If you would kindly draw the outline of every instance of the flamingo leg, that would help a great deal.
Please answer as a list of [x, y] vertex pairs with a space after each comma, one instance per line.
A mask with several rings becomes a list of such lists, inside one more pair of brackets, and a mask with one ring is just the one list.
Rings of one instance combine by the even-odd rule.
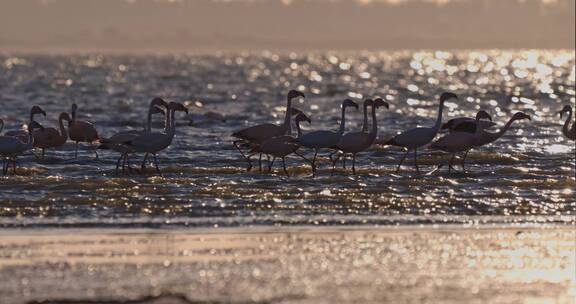
[[268, 169], [268, 173], [270, 173], [272, 169], [272, 167], [276, 158], [277, 157], [273, 157], [271, 161], [269, 162]]
[[145, 155], [141, 165], [141, 169], [144, 170], [146, 167], [146, 163], [149, 153], [145, 153]]
[[45, 148], [42, 148], [41, 157], [43, 160], [45, 156]]
[[465, 168], [465, 161], [470, 150], [467, 150], [465, 153], [461, 162], [461, 164], [463, 171], [467, 170]]
[[153, 154], [154, 158], [154, 161], [157, 173], [160, 174], [161, 177], [161, 171], [160, 171], [158, 162], [157, 155], [155, 154]]
[[75, 154], [74, 158], [77, 159], [78, 151], [78, 147], [79, 143], [80, 142], [76, 141], [75, 150]]
[[[314, 174], [316, 170], [316, 166], [315, 163], [318, 152], [318, 149], [315, 149], [315, 151], [312, 161], [311, 165], [312, 169], [312, 171]], [[330, 159], [332, 155], [331, 153], [330, 157]]]
[[240, 153], [248, 163], [247, 171], [249, 172], [252, 168], [252, 164], [250, 158], [246, 156], [239, 146], [238, 147], [238, 143], [241, 141], [233, 141], [233, 144], [234, 146]]
[[356, 174], [355, 169], [355, 165], [356, 153], [353, 153], [352, 156], [352, 170], [353, 174]]
[[455, 153], [453, 153], [449, 162], [448, 171], [450, 173], [451, 173], [453, 161], [455, 157]]
[[346, 169], [346, 153], [343, 153], [342, 163], [343, 167], [343, 169]]
[[262, 172], [262, 154], [264, 153], [259, 153], [258, 166], [259, 164], [259, 172]]
[[118, 175], [118, 173], [121, 161], [122, 160], [124, 155], [122, 153], [121, 155], [118, 159], [116, 165], [115, 171], [115, 175]]
[[403, 163], [409, 152], [409, 148], [403, 156], [400, 162], [397, 167], [396, 172], [398, 173], [400, 170], [401, 166]]
[[335, 172], [336, 166], [336, 165], [339, 159], [340, 159], [340, 155], [338, 155], [338, 157], [333, 160], [332, 161], [332, 166], [331, 175], [332, 177]]
[[92, 144], [94, 151], [95, 155], [95, 159], [98, 160], [99, 160], [99, 156], [97, 150], [97, 145]]
[[415, 148], [414, 151], [414, 160], [416, 169], [418, 173], [419, 175], [420, 173], [420, 171], [418, 166], [417, 157], [417, 148]]
[[17, 166], [17, 161], [15, 156], [13, 159], [13, 174], [15, 175], [18, 173], [16, 172]]
[[285, 161], [285, 157], [282, 157], [283, 169], [287, 177], [288, 175], [289, 177], [289, 174], [287, 170]]

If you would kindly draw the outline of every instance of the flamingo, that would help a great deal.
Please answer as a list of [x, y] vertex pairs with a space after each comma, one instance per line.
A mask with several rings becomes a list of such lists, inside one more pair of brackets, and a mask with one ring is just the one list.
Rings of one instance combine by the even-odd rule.
[[[510, 127], [514, 121], [526, 119], [531, 120], [530, 116], [522, 112], [516, 112], [510, 119], [505, 126], [495, 133], [486, 131], [482, 128], [480, 136], [475, 141], [474, 147], [480, 147], [491, 143], [495, 141], [505, 134]], [[471, 128], [464, 125], [462, 126], [455, 127], [455, 131], [459, 131], [470, 132]], [[462, 168], [465, 169], [465, 161], [470, 150], [467, 150], [464, 155], [461, 164]]]
[[447, 101], [452, 99], [456, 101], [458, 97], [454, 94], [449, 92], [443, 92], [440, 97], [438, 116], [435, 125], [432, 127], [419, 127], [408, 130], [396, 136], [384, 143], [384, 145], [390, 145], [402, 147], [406, 149], [406, 151], [399, 164], [396, 171], [398, 172], [403, 162], [411, 149], [414, 151], [414, 161], [417, 172], [420, 173], [417, 161], [417, 149], [431, 143], [442, 125], [442, 116], [444, 104]]
[[567, 113], [567, 117], [562, 129], [563, 134], [569, 139], [574, 140], [572, 141], [576, 140], [576, 122], [572, 123], [572, 128], [569, 128], [570, 123], [572, 116], [572, 107], [569, 105], [565, 105], [561, 111], [559, 111], [560, 117], [561, 118], [565, 112]]
[[[71, 111], [72, 115], [72, 119], [69, 125], [69, 137], [71, 140], [76, 142], [75, 151], [75, 159], [77, 158], [78, 148], [79, 142], [93, 143], [98, 141], [100, 138], [97, 131], [92, 123], [85, 121], [76, 119], [76, 113], [78, 106], [73, 103]], [[98, 154], [96, 149], [94, 149], [95, 155], [98, 160]]]
[[[364, 131], [348, 133], [342, 136], [337, 145], [338, 150], [343, 152], [344, 156], [348, 153], [352, 154], [352, 171], [355, 175], [355, 161], [357, 153], [361, 152], [369, 148], [374, 142], [376, 138], [378, 129], [376, 115], [376, 109], [382, 106], [389, 110], [389, 104], [380, 98], [378, 98], [373, 101], [369, 99], [365, 101], [364, 106], [372, 106], [372, 130], [368, 133], [364, 132]], [[333, 169], [334, 171], [337, 159], [333, 163]]]
[[41, 125], [35, 121], [32, 121], [28, 126], [28, 137], [26, 142], [20, 141], [17, 137], [9, 136], [0, 136], [0, 155], [5, 158], [5, 162], [3, 168], [3, 174], [7, 174], [9, 166], [9, 160], [12, 161], [13, 165], [14, 174], [16, 174], [16, 170], [17, 156], [21, 155], [29, 150], [33, 149], [34, 140], [33, 133], [34, 129], [42, 129]]
[[[101, 139], [99, 148], [104, 149], [111, 149], [121, 154], [117, 162], [116, 169], [116, 173], [118, 173], [120, 164], [123, 160], [122, 169], [124, 172], [125, 165], [128, 161], [128, 155], [131, 151], [129, 146], [123, 144], [133, 139], [140, 135], [152, 133], [151, 132], [152, 114], [162, 114], [166, 116], [166, 121], [168, 118], [164, 111], [161, 107], [167, 108], [168, 103], [161, 98], [155, 97], [150, 103], [148, 111], [147, 120], [144, 130], [136, 130], [122, 131], [115, 134], [109, 138]], [[169, 122], [167, 120], [165, 125], [165, 131], [169, 126]], [[143, 169], [145, 164], [147, 153], [143, 164]]]
[[[28, 131], [24, 130], [14, 130], [10, 131], [8, 131], [4, 134], [7, 136], [16, 137], [21, 141], [25, 143], [28, 138]], [[30, 123], [35, 120], [35, 116], [39, 114], [42, 114], [45, 118], [46, 116], [46, 112], [40, 107], [36, 105], [35, 105], [31, 107], [29, 114], [29, 123]]]
[[481, 119], [485, 118], [490, 120], [492, 120], [491, 116], [485, 111], [482, 110], [477, 113], [475, 120], [475, 130], [473, 133], [464, 131], [454, 131], [447, 135], [437, 140], [430, 145], [430, 149], [440, 150], [451, 154], [451, 158], [448, 167], [448, 172], [450, 173], [452, 169], [452, 164], [455, 157], [456, 153], [466, 151], [472, 148], [481, 135], [483, 129], [477, 126], [482, 126]]
[[154, 155], [154, 161], [157, 172], [161, 174], [158, 164], [157, 154], [168, 147], [174, 138], [176, 126], [174, 117], [175, 111], [182, 111], [188, 114], [188, 111], [185, 106], [180, 103], [170, 102], [167, 107], [168, 111], [167, 115], [168, 129], [168, 133], [153, 132], [142, 134], [124, 143], [131, 151], [141, 153], [148, 153]]
[[250, 171], [252, 167], [251, 159], [242, 151], [239, 145], [240, 143], [259, 144], [265, 140], [277, 136], [285, 135], [291, 133], [292, 100], [298, 97], [305, 98], [305, 95], [301, 92], [294, 90], [290, 90], [287, 95], [287, 104], [284, 122], [282, 126], [268, 123], [254, 126], [237, 131], [232, 134], [232, 136], [239, 139], [232, 142], [234, 146], [241, 154], [248, 163], [247, 171]]
[[66, 129], [63, 124], [63, 120], [67, 120], [69, 124], [72, 121], [68, 113], [62, 112], [59, 116], [59, 131], [55, 128], [45, 128], [37, 130], [33, 132], [34, 140], [34, 147], [41, 148], [42, 150], [41, 157], [44, 158], [45, 154], [45, 149], [50, 148], [60, 147], [65, 144], [68, 136]]
[[[373, 102], [373, 100], [369, 99], [368, 99], [364, 101], [363, 106], [363, 121], [362, 132], [367, 132], [368, 130], [368, 106], [370, 106]], [[333, 163], [334, 166], [335, 162], [332, 158], [332, 154], [333, 155], [341, 150], [336, 149], [338, 148], [334, 146], [335, 150], [330, 156], [330, 158]], [[343, 157], [343, 168], [345, 169], [346, 154], [344, 154]], [[340, 158], [338, 157], [337, 156], [336, 161]], [[334, 167], [333, 170], [334, 172]]]
[[289, 176], [289, 174], [286, 168], [285, 157], [290, 154], [294, 153], [298, 155], [303, 158], [303, 156], [297, 153], [297, 151], [301, 146], [295, 141], [302, 136], [302, 132], [300, 127], [300, 123], [304, 121], [311, 123], [310, 118], [303, 113], [298, 113], [295, 118], [295, 123], [298, 135], [296, 138], [290, 135], [284, 135], [275, 137], [268, 139], [261, 143], [259, 147], [259, 151], [265, 154], [272, 156], [271, 162], [270, 160], [268, 168], [270, 173], [274, 162], [276, 158], [281, 158], [283, 165], [283, 169], [286, 175]]
[[340, 126], [338, 131], [334, 131], [322, 130], [310, 132], [297, 139], [297, 142], [302, 146], [308, 148], [314, 149], [314, 155], [311, 162], [311, 165], [313, 173], [316, 171], [316, 166], [315, 164], [317, 155], [320, 149], [332, 148], [336, 146], [343, 135], [345, 128], [345, 115], [347, 107], [353, 107], [358, 109], [358, 104], [353, 101], [349, 99], [345, 99], [342, 103], [341, 108], [341, 117]]

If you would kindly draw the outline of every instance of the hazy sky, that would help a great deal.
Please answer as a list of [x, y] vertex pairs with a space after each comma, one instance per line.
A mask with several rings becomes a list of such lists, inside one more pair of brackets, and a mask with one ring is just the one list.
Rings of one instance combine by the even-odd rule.
[[356, 0], [116, 0], [0, 0], [0, 50], [30, 50], [39, 51], [78, 50], [171, 51], [279, 49], [283, 50], [326, 49], [483, 48], [575, 48], [575, 0]]

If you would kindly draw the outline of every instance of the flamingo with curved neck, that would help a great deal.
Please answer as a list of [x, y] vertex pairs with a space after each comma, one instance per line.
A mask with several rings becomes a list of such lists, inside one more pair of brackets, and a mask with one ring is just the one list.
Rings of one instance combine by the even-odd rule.
[[34, 139], [34, 147], [42, 149], [41, 157], [44, 158], [46, 149], [60, 147], [65, 144], [68, 137], [68, 134], [64, 125], [63, 121], [65, 120], [69, 123], [72, 121], [68, 113], [62, 112], [59, 116], [58, 123], [59, 121], [59, 129], [53, 128], [46, 128], [34, 131], [33, 133]]
[[21, 155], [26, 152], [34, 148], [34, 142], [33, 131], [38, 128], [40, 129], [43, 127], [35, 121], [32, 121], [28, 126], [28, 137], [26, 142], [21, 142], [18, 138], [10, 136], [0, 136], [0, 154], [5, 160], [3, 167], [3, 174], [7, 174], [9, 166], [9, 161], [13, 162], [13, 171], [15, 175], [16, 173], [17, 156]]
[[[72, 118], [70, 123], [68, 132], [69, 134], [69, 138], [76, 143], [75, 148], [75, 158], [77, 158], [78, 152], [78, 146], [80, 142], [84, 142], [92, 144], [98, 141], [100, 137], [97, 131], [92, 123], [85, 121], [76, 119], [76, 112], [78, 107], [76, 104], [72, 104], [71, 113]], [[97, 146], [95, 146], [94, 149], [96, 159], [98, 159]]]
[[353, 101], [349, 99], [347, 99], [342, 102], [341, 109], [341, 116], [340, 125], [338, 131], [334, 131], [322, 130], [310, 132], [304, 135], [297, 140], [300, 145], [304, 147], [314, 149], [314, 155], [311, 161], [311, 165], [313, 173], [316, 171], [316, 167], [315, 163], [319, 150], [324, 149], [336, 147], [336, 146], [342, 137], [344, 133], [346, 124], [346, 108], [351, 107], [358, 109], [358, 105]]
[[157, 133], [153, 132], [140, 135], [124, 143], [131, 151], [141, 153], [148, 153], [153, 155], [157, 173], [161, 174], [158, 163], [157, 154], [168, 147], [171, 143], [175, 135], [176, 128], [174, 116], [176, 111], [182, 111], [188, 114], [188, 110], [180, 103], [170, 102], [167, 107], [168, 111], [167, 116], [167, 121], [169, 126], [168, 133]]
[[429, 144], [437, 134], [442, 125], [442, 118], [444, 105], [447, 100], [457, 100], [458, 97], [454, 94], [449, 92], [441, 93], [437, 118], [433, 127], [419, 127], [408, 130], [396, 136], [384, 143], [384, 145], [391, 145], [401, 147], [403, 147], [406, 151], [397, 167], [397, 172], [399, 171], [402, 164], [410, 151], [414, 150], [414, 162], [417, 172], [420, 173], [417, 161], [417, 149]]
[[305, 159], [303, 155], [299, 154], [297, 151], [301, 146], [295, 141], [302, 136], [302, 132], [300, 127], [300, 123], [304, 121], [311, 122], [310, 118], [303, 113], [299, 113], [294, 118], [297, 131], [298, 135], [297, 137], [290, 135], [285, 135], [271, 138], [265, 141], [259, 146], [259, 150], [264, 154], [272, 156], [272, 160], [269, 162], [268, 169], [270, 173], [274, 162], [277, 158], [281, 158], [283, 166], [284, 173], [289, 176], [286, 166], [285, 157], [293, 153]]
[[[4, 134], [7, 136], [16, 137], [21, 141], [25, 143], [29, 135], [27, 130], [24, 130], [20, 129], [22, 130], [16, 130], [8, 131]], [[29, 112], [29, 117], [28, 124], [31, 124], [34, 120], [35, 122], [35, 116], [41, 114], [45, 117], [46, 117], [46, 112], [39, 106], [36, 105], [32, 106]]]
[[[449, 174], [453, 168], [452, 166], [456, 153], [466, 151], [472, 148], [477, 140], [481, 137], [483, 129], [480, 127], [476, 127], [474, 133], [454, 131], [437, 140], [430, 145], [430, 149], [438, 150], [450, 153], [451, 156], [448, 167]], [[492, 120], [491, 116], [485, 111], [482, 110], [477, 113], [475, 120], [475, 126], [481, 126], [481, 119], [485, 119]]]
[[[342, 137], [337, 145], [338, 149], [343, 152], [344, 158], [347, 153], [352, 154], [352, 171], [355, 175], [355, 162], [357, 154], [369, 148], [374, 142], [377, 136], [378, 126], [376, 116], [376, 109], [383, 106], [389, 110], [389, 104], [380, 98], [378, 98], [373, 101], [370, 99], [366, 100], [364, 104], [366, 106], [371, 106], [372, 126], [370, 133], [365, 133], [364, 131], [348, 133]], [[337, 157], [333, 162], [333, 172], [335, 169], [335, 165], [338, 159]]]
[[271, 123], [262, 124], [243, 129], [232, 133], [232, 137], [238, 138], [232, 142], [234, 146], [248, 163], [247, 171], [250, 171], [252, 167], [251, 156], [247, 156], [241, 149], [242, 144], [249, 146], [250, 148], [261, 143], [265, 140], [277, 136], [285, 135], [291, 133], [292, 103], [292, 99], [300, 97], [305, 99], [305, 95], [301, 92], [294, 90], [290, 90], [287, 95], [285, 119], [283, 124], [279, 126]]

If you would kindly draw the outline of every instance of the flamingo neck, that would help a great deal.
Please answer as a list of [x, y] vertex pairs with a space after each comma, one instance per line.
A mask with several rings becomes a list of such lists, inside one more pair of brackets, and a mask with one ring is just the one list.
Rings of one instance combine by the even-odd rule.
[[501, 128], [498, 132], [494, 133], [489, 133], [492, 135], [490, 139], [491, 139], [490, 142], [494, 141], [498, 139], [504, 135], [509, 129], [514, 121], [515, 121], [514, 117], [511, 117], [504, 127]]
[[363, 119], [363, 123], [362, 132], [367, 132], [368, 130], [368, 115], [367, 111], [368, 105], [365, 103], [363, 106], [363, 111], [364, 109], [363, 115], [364, 115]]
[[34, 142], [33, 130], [34, 129], [30, 128], [28, 130], [28, 140], [26, 144], [30, 146], [33, 146]]
[[0, 134], [2, 132], [4, 125], [3, 121], [1, 119], [0, 121]]
[[302, 136], [302, 132], [300, 126], [300, 121], [296, 121], [296, 126], [298, 137], [299, 139]]
[[563, 126], [563, 130], [562, 130], [565, 135], [568, 136], [570, 123], [572, 118], [572, 110], [571, 107], [568, 111], [568, 116]]
[[291, 114], [292, 104], [291, 106], [292, 101], [291, 98], [287, 98], [287, 103], [285, 117], [283, 128], [284, 128], [284, 134], [291, 134], [292, 129], [291, 128]]
[[63, 118], [59, 118], [59, 124], [60, 132], [60, 136], [64, 138], [67, 138], [67, 132], [64, 126], [63, 122]]
[[173, 138], [175, 134], [175, 122], [174, 117], [175, 113], [175, 109], [170, 109], [167, 119], [167, 123], [169, 126], [167, 133], [171, 138]]
[[72, 123], [76, 121], [76, 109], [72, 109], [71, 114], [71, 119]]
[[372, 108], [372, 129], [370, 135], [374, 137], [376, 136], [377, 132], [377, 127], [376, 110], [376, 106], [373, 105]]
[[437, 134], [442, 124], [442, 120], [443, 112], [444, 102], [440, 102], [439, 108], [438, 110], [438, 114], [436, 122], [433, 128]]
[[150, 107], [148, 112], [147, 119], [147, 123], [145, 127], [145, 132], [149, 134], [150, 132], [151, 134], [151, 129], [152, 111], [152, 107]]
[[343, 134], [345, 130], [345, 114], [346, 106], [342, 106], [341, 113], [341, 118], [340, 125], [338, 133], [341, 134]]

